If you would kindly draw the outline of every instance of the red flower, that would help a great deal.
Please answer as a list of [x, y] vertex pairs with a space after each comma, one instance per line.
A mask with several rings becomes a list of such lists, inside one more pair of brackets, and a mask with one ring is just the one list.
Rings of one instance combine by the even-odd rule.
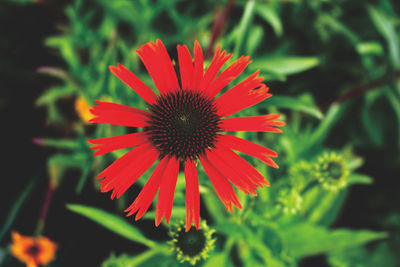
[[147, 170], [159, 159], [156, 168], [135, 200], [127, 210], [129, 216], [137, 212], [136, 220], [142, 217], [149, 207], [158, 190], [155, 222], [158, 227], [164, 215], [167, 223], [170, 219], [180, 163], [184, 168], [186, 184], [186, 231], [189, 231], [193, 220], [197, 230], [199, 226], [200, 203], [198, 179], [196, 164], [199, 159], [218, 196], [228, 211], [233, 211], [232, 204], [238, 208], [242, 208], [231, 183], [244, 192], [256, 195], [256, 189], [270, 183], [259, 172], [233, 150], [255, 157], [273, 167], [278, 167], [271, 158], [277, 156], [276, 152], [254, 143], [222, 132], [227, 131], [243, 131], [282, 132], [278, 127], [286, 124], [277, 120], [281, 115], [275, 114], [247, 117], [225, 118], [241, 110], [254, 105], [271, 96], [258, 71], [231, 88], [220, 96], [216, 97], [219, 92], [240, 75], [250, 62], [249, 57], [242, 56], [218, 75], [221, 68], [232, 56], [218, 47], [207, 70], [203, 72], [203, 54], [198, 41], [194, 45], [194, 64], [187, 46], [177, 46], [181, 83], [179, 83], [172, 63], [162, 42], [158, 40], [146, 44], [136, 51], [153, 80], [160, 94], [156, 95], [152, 90], [130, 71], [120, 64], [116, 67], [110, 65], [110, 71], [130, 87], [148, 103], [148, 111], [109, 102], [98, 101], [91, 111], [94, 117], [91, 122], [142, 128], [141, 132], [112, 137], [88, 140], [97, 146], [90, 147], [95, 150], [94, 156], [102, 155], [123, 148], [135, 147], [100, 173], [97, 178], [104, 178], [101, 182], [101, 192], [113, 191], [110, 198], [119, 197]]

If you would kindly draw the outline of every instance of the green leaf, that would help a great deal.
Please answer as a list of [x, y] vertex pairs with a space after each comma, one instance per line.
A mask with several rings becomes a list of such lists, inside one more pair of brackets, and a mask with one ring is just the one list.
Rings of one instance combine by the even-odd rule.
[[388, 100], [391, 105], [395, 115], [397, 119], [396, 125], [397, 127], [397, 136], [398, 134], [397, 145], [399, 149], [400, 147], [400, 98], [394, 92], [394, 90], [390, 90], [393, 88], [387, 88], [386, 91], [386, 96]]
[[373, 91], [365, 95], [365, 102], [362, 108], [361, 113], [361, 117], [364, 128], [366, 133], [374, 145], [382, 145], [384, 139], [383, 138], [383, 132], [381, 127], [376, 127], [376, 117], [374, 121], [372, 116], [376, 114], [373, 109], [373, 107], [374, 103], [378, 100], [381, 95], [381, 93], [378, 89], [378, 91]]
[[241, 54], [243, 54], [242, 48], [243, 44], [243, 41], [247, 38], [245, 38], [247, 34], [253, 19], [254, 13], [255, 4], [255, 0], [250, 0], [246, 2], [245, 8], [241, 19], [239, 24], [235, 42], [234, 55], [234, 57], [238, 57]]
[[400, 45], [396, 30], [396, 27], [394, 23], [387, 15], [383, 13], [379, 10], [371, 6], [368, 7], [369, 14], [376, 28], [381, 35], [385, 38], [388, 45], [390, 56], [392, 63], [395, 68], [400, 68]]
[[356, 47], [357, 52], [363, 55], [382, 55], [384, 51], [381, 45], [382, 44], [380, 44], [376, 42], [360, 42], [362, 43], [358, 43]]
[[56, 139], [40, 138], [36, 138], [35, 137], [34, 142], [40, 145], [57, 148], [63, 149], [74, 150], [81, 148], [81, 147], [78, 141], [77, 140], [67, 139]]
[[312, 103], [310, 103], [299, 98], [292, 97], [286, 96], [276, 96], [275, 94], [275, 96], [271, 98], [266, 102], [265, 101], [265, 105], [271, 106], [275, 106], [278, 108], [285, 108], [296, 111], [300, 111], [306, 113], [315, 117], [319, 119], [323, 119], [323, 115], [321, 111]]
[[9, 230], [15, 220], [16, 217], [23, 204], [24, 204], [28, 197], [31, 193], [37, 180], [37, 179], [36, 175], [28, 184], [23, 190], [19, 197], [18, 198], [14, 203], [6, 219], [1, 228], [0, 233], [0, 243]]
[[315, 201], [317, 201], [316, 206], [314, 206], [310, 213], [308, 217], [308, 221], [316, 224], [329, 226], [334, 222], [344, 203], [349, 190], [343, 189], [338, 191], [327, 192], [320, 197]]
[[343, 105], [333, 104], [329, 109], [326, 114], [324, 118], [308, 140], [308, 146], [312, 146], [321, 144], [324, 141], [328, 134], [330, 130], [338, 119], [342, 113], [344, 109]]
[[349, 176], [348, 181], [349, 184], [372, 184], [373, 182], [373, 178], [369, 176], [361, 174], [355, 173], [354, 173]]
[[374, 250], [363, 248], [365, 247], [357, 248], [347, 249], [330, 253], [328, 259], [329, 264], [334, 267], [373, 267], [380, 266], [389, 267], [393, 267], [397, 266], [395, 257], [388, 246], [387, 242], [383, 242], [373, 249]]
[[219, 266], [221, 267], [226, 266], [226, 261], [227, 261], [226, 257], [228, 257], [223, 253], [218, 253], [220, 254], [215, 254], [211, 255], [203, 265], [203, 267], [210, 267]]
[[283, 75], [289, 75], [299, 73], [310, 69], [316, 67], [321, 63], [317, 57], [305, 57], [283, 56], [274, 56], [272, 57], [268, 57], [257, 60], [252, 64], [249, 67], [254, 70], [260, 69], [262, 73], [264, 71], [268, 72], [277, 73]]
[[283, 30], [282, 23], [280, 18], [275, 9], [269, 4], [259, 3], [261, 4], [257, 4], [256, 9], [257, 14], [262, 18], [268, 23], [269, 23], [277, 36], [282, 36]]
[[216, 226], [217, 231], [225, 234], [237, 240], [242, 240], [248, 242], [255, 242], [257, 238], [256, 237], [252, 231], [248, 228], [247, 227], [243, 227], [235, 223], [227, 222], [225, 222], [221, 224]]
[[93, 207], [76, 204], [67, 204], [67, 208], [72, 211], [90, 219], [95, 222], [109, 230], [119, 235], [135, 242], [140, 243], [149, 247], [155, 246], [154, 242], [148, 239], [136, 228], [131, 224], [127, 222], [121, 218], [117, 216], [100, 209]]
[[[175, 205], [172, 210], [171, 215], [171, 217], [175, 220], [181, 219], [185, 219], [186, 217], [186, 209], [183, 207], [179, 207]], [[146, 212], [143, 218], [148, 219], [154, 219], [155, 217], [156, 211], [154, 210]], [[165, 222], [164, 220], [163, 222]]]
[[345, 229], [335, 230], [331, 230], [318, 226], [303, 223], [292, 226], [289, 228], [283, 229], [282, 235], [288, 249], [289, 254], [297, 258], [331, 252], [359, 246], [375, 240], [379, 240], [387, 237], [386, 233], [363, 230], [353, 231]]
[[260, 26], [255, 26], [251, 28], [249, 34], [249, 38], [247, 39], [246, 48], [246, 54], [248, 55], [252, 55], [260, 45], [261, 44], [264, 33], [264, 31], [262, 27]]

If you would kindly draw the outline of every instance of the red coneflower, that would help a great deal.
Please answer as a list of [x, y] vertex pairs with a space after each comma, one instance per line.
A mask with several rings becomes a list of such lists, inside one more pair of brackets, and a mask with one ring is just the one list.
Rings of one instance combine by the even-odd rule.
[[285, 125], [283, 121], [276, 121], [281, 115], [275, 114], [247, 117], [225, 118], [241, 110], [254, 105], [271, 96], [258, 71], [217, 97], [218, 93], [232, 81], [239, 76], [250, 62], [249, 57], [242, 56], [218, 75], [221, 68], [232, 56], [218, 47], [207, 70], [203, 71], [203, 54], [198, 42], [194, 42], [194, 64], [187, 46], [177, 45], [181, 82], [180, 86], [170, 58], [162, 42], [159, 40], [143, 45], [137, 52], [161, 95], [156, 95], [152, 90], [130, 71], [120, 64], [116, 67], [110, 65], [110, 71], [130, 87], [148, 103], [148, 111], [109, 102], [98, 101], [91, 111], [94, 117], [91, 122], [133, 127], [141, 127], [143, 131], [119, 136], [89, 140], [94, 145], [94, 156], [102, 155], [123, 148], [135, 147], [100, 173], [96, 178], [104, 178], [101, 182], [101, 192], [113, 191], [110, 198], [119, 197], [147, 170], [158, 160], [158, 164], [137, 198], [127, 210], [129, 216], [137, 212], [135, 219], [141, 218], [151, 204], [158, 190], [155, 223], [158, 227], [164, 215], [167, 223], [170, 219], [173, 203], [174, 193], [180, 165], [184, 166], [186, 185], [186, 231], [189, 231], [193, 220], [197, 230], [199, 226], [200, 203], [198, 179], [196, 164], [199, 159], [218, 196], [228, 211], [233, 211], [232, 204], [238, 208], [242, 208], [231, 183], [244, 192], [256, 195], [255, 189], [269, 184], [259, 172], [245, 160], [232, 150], [238, 151], [255, 157], [273, 167], [278, 167], [271, 158], [277, 156], [276, 152], [254, 143], [222, 132], [227, 131], [235, 132], [240, 131], [281, 132], [277, 127]]

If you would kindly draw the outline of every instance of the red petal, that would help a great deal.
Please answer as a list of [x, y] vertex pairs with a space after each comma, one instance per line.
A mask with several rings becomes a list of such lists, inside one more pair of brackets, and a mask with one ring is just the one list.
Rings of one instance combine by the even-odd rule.
[[[116, 195], [118, 198], [154, 163], [159, 156], [159, 152], [154, 148], [147, 144], [138, 147], [127, 153], [129, 155], [125, 158], [123, 163], [118, 160], [111, 165], [101, 174], [107, 176], [99, 183], [102, 184], [101, 189], [102, 192], [107, 192], [113, 190], [112, 197], [111, 195], [112, 200]], [[109, 168], [114, 165], [115, 164], [114, 168]]]
[[192, 89], [193, 79], [193, 74], [194, 70], [192, 60], [190, 53], [188, 49], [185, 45], [181, 46], [179, 45], [177, 46], [179, 65], [180, 73], [181, 77], [181, 81], [182, 89]]
[[163, 94], [170, 92], [176, 91], [180, 88], [178, 82], [176, 74], [170, 58], [164, 45], [161, 40], [157, 39], [156, 43], [152, 42], [147, 43], [140, 48], [136, 51], [138, 55], [142, 61], [148, 71], [160, 93]]
[[215, 153], [221, 158], [224, 159], [227, 165], [228, 165], [238, 173], [240, 173], [244, 176], [251, 180], [253, 184], [261, 187], [265, 185], [269, 186], [269, 183], [260, 172], [245, 160], [241, 157], [231, 150], [225, 147], [220, 143], [218, 149]]
[[93, 144], [97, 144], [97, 146], [90, 147], [90, 149], [97, 150], [93, 155], [96, 156], [103, 155], [113, 151], [121, 149], [130, 147], [134, 147], [142, 144], [148, 142], [147, 135], [141, 132], [137, 133], [128, 134], [117, 136], [102, 138], [88, 140], [89, 143]]
[[139, 219], [143, 216], [150, 206], [160, 186], [161, 180], [162, 180], [165, 169], [168, 162], [168, 157], [164, 157], [158, 164], [152, 174], [139, 194], [133, 203], [124, 211], [129, 212], [126, 216], [130, 216], [138, 211], [135, 217], [135, 221]]
[[272, 126], [284, 126], [286, 123], [282, 121], [273, 121], [281, 116], [280, 114], [270, 114], [268, 115], [255, 116], [247, 117], [238, 117], [225, 119], [221, 120], [220, 128], [224, 131], [247, 131], [270, 132], [276, 132], [280, 133], [283, 131]]
[[194, 44], [194, 73], [192, 89], [198, 89], [200, 82], [203, 77], [203, 55], [202, 50], [198, 41], [196, 40]]
[[177, 180], [179, 171], [179, 160], [172, 156], [169, 161], [164, 173], [164, 175], [160, 185], [159, 195], [158, 196], [156, 210], [156, 214], [155, 223], [157, 227], [160, 223], [164, 215], [168, 225], [170, 219], [172, 210], [174, 194]]
[[90, 120], [93, 123], [102, 123], [116, 125], [132, 127], [143, 127], [148, 125], [147, 122], [149, 113], [145, 111], [138, 109], [119, 104], [109, 102], [105, 102], [96, 100], [97, 106], [93, 106], [90, 112], [96, 117]]
[[209, 87], [208, 92], [207, 94], [211, 96], [211, 97], [215, 97], [221, 90], [240, 75], [246, 67], [251, 61], [249, 60], [250, 56], [241, 56], [241, 57], [224, 70], [211, 84]]
[[200, 82], [199, 87], [200, 90], [204, 91], [208, 91], [208, 89], [211, 83], [217, 75], [223, 65], [231, 58], [232, 54], [227, 54], [226, 56], [226, 51], [224, 50], [221, 54], [221, 49], [219, 45], [215, 51], [214, 56], [210, 64], [205, 73], [203, 78]]
[[200, 198], [199, 191], [198, 176], [196, 166], [192, 160], [188, 159], [185, 165], [185, 170], [186, 192], [186, 227], [185, 231], [188, 232], [191, 227], [192, 221], [194, 221], [195, 227], [199, 230], [200, 210]]
[[253, 195], [257, 195], [256, 191], [257, 185], [252, 182], [248, 177], [241, 172], [238, 172], [227, 164], [226, 159], [221, 157], [217, 149], [211, 150], [213, 151], [208, 151], [206, 154], [207, 159], [211, 162], [220, 173], [221, 174], [237, 187], [246, 194], [249, 193]]
[[110, 71], [126, 84], [140, 96], [147, 102], [152, 105], [156, 100], [156, 94], [145, 84], [136, 76], [126, 68], [122, 65], [118, 63], [118, 68], [113, 66], [109, 67]]
[[269, 157], [277, 157], [277, 153], [274, 151], [247, 140], [230, 135], [219, 135], [219, 142], [224, 145], [230, 148], [241, 152], [246, 154], [257, 158], [269, 165], [276, 168], [278, 167], [274, 161]]
[[242, 207], [233, 188], [226, 178], [220, 174], [218, 170], [211, 164], [207, 158], [203, 156], [200, 159], [201, 163], [211, 182], [218, 196], [228, 211], [233, 212], [232, 204], [234, 204], [237, 208], [241, 209]]
[[265, 84], [261, 83], [264, 79], [262, 77], [258, 77], [258, 70], [257, 72], [248, 77], [247, 79], [236, 85], [222, 95], [215, 101], [218, 108], [218, 112], [220, 116], [225, 117], [233, 114], [243, 109], [247, 108], [256, 104], [273, 95], [267, 93], [269, 89]]

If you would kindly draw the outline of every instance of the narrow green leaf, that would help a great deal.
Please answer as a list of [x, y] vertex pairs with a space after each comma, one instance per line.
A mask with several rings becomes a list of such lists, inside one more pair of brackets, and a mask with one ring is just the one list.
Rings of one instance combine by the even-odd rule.
[[37, 180], [37, 176], [34, 176], [28, 184], [23, 190], [19, 197], [18, 198], [14, 203], [6, 219], [1, 228], [0, 233], [0, 243], [9, 230], [15, 220], [16, 217], [23, 204], [31, 193]]
[[324, 119], [322, 120], [320, 124], [310, 137], [308, 141], [308, 146], [311, 146], [321, 144], [325, 139], [330, 130], [333, 126], [340, 116], [343, 110], [344, 110], [343, 105], [333, 104], [329, 109], [326, 114]]
[[349, 176], [348, 181], [349, 184], [372, 184], [373, 182], [373, 178], [369, 176], [361, 174], [355, 173], [354, 173]]
[[259, 3], [261, 4], [257, 4], [256, 9], [257, 14], [262, 18], [269, 24], [270, 24], [272, 28], [277, 36], [282, 36], [283, 30], [282, 23], [280, 18], [275, 9], [269, 4]]
[[368, 54], [375, 55], [382, 55], [384, 51], [381, 45], [377, 42], [360, 42], [362, 43], [358, 43], [356, 47], [357, 52], [363, 55], [370, 55]]
[[249, 34], [249, 38], [247, 39], [246, 48], [246, 54], [248, 55], [252, 55], [260, 45], [264, 34], [264, 31], [262, 27], [260, 26], [255, 26], [251, 28]]
[[375, 240], [379, 240], [387, 237], [386, 233], [363, 230], [353, 231], [345, 229], [335, 230], [328, 230], [322, 227], [309, 224], [297, 224], [283, 230], [282, 235], [291, 256], [298, 258], [306, 256], [316, 255], [359, 246]]
[[80, 145], [78, 141], [77, 140], [67, 139], [57, 139], [39, 138], [34, 138], [34, 143], [45, 146], [63, 149], [74, 150], [79, 149], [80, 147]]
[[236, 36], [234, 52], [234, 57], [236, 58], [241, 54], [243, 53], [242, 49], [243, 43], [247, 34], [253, 19], [254, 13], [255, 4], [255, 0], [248, 0], [245, 6], [245, 8], [241, 19], [239, 25], [238, 31]]
[[285, 108], [296, 111], [300, 111], [306, 113], [315, 117], [319, 119], [323, 119], [323, 115], [321, 111], [314, 105], [301, 99], [287, 96], [276, 96], [275, 94], [275, 96], [271, 98], [266, 102], [265, 101], [265, 105], [271, 106], [275, 106], [278, 108]]
[[393, 109], [395, 115], [397, 119], [396, 122], [398, 138], [397, 141], [397, 145], [400, 149], [400, 100], [398, 96], [393, 92], [395, 91], [391, 89], [393, 88], [387, 88], [386, 91], [386, 96]]
[[72, 211], [90, 219], [95, 222], [109, 230], [119, 235], [135, 242], [140, 243], [149, 247], [155, 246], [154, 242], [148, 239], [136, 228], [131, 224], [119, 217], [103, 210], [93, 207], [76, 204], [67, 204], [67, 208]]
[[288, 57], [284, 56], [274, 56], [272, 57], [260, 58], [253, 63], [249, 67], [254, 70], [259, 69], [263, 72], [264, 71], [269, 72], [278, 73], [282, 75], [289, 75], [299, 73], [310, 69], [315, 67], [319, 65], [320, 63], [319, 59], [315, 57], [296, 57], [292, 56]]
[[399, 40], [397, 34], [396, 27], [394, 23], [387, 15], [383, 13], [379, 10], [371, 6], [368, 7], [369, 14], [375, 26], [380, 34], [385, 38], [388, 45], [390, 56], [392, 63], [395, 68], [400, 68], [400, 45]]

